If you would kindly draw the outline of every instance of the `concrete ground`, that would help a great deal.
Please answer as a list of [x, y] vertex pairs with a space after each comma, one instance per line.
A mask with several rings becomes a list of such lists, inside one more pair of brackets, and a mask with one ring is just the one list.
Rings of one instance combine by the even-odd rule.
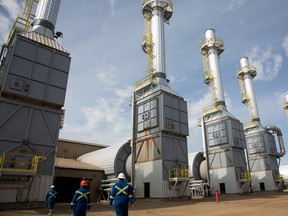
[[[215, 203], [215, 197], [211, 197], [202, 199], [196, 199], [184, 201], [177, 200], [162, 202], [158, 200], [144, 199], [140, 199], [136, 200], [134, 208], [130, 209], [129, 214], [131, 216], [153, 215], [166, 216], [181, 216], [185, 215], [202, 216], [244, 216], [260, 216], [287, 215], [288, 209], [288, 192], [258, 192], [251, 195], [219, 195], [219, 203]], [[92, 208], [87, 212], [87, 216], [101, 216], [111, 216], [115, 215], [113, 207], [111, 207], [105, 202], [93, 204]], [[47, 215], [47, 208], [41, 209], [19, 210], [10, 210], [0, 211], [0, 216], [4, 216]], [[69, 210], [69, 204], [64, 204], [60, 203], [55, 206], [55, 215], [62, 216], [73, 215]]]

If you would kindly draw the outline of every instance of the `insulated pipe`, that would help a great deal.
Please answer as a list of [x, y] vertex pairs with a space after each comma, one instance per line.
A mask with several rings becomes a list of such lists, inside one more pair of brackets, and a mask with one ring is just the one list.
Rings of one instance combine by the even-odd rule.
[[147, 19], [151, 19], [151, 26], [152, 42], [153, 46], [152, 50], [153, 60], [152, 58], [153, 75], [156, 77], [157, 83], [163, 84], [167, 85], [166, 72], [165, 48], [164, 27], [164, 22], [168, 22], [172, 15], [173, 11], [173, 5], [171, 0], [143, 0], [142, 6], [142, 10], [143, 16]]
[[226, 106], [225, 103], [221, 77], [220, 71], [219, 60], [219, 56], [224, 50], [224, 42], [221, 40], [216, 38], [215, 30], [213, 29], [207, 29], [205, 33], [205, 40], [201, 45], [200, 49], [202, 55], [208, 56], [209, 67], [211, 74], [212, 75], [211, 80], [213, 80], [213, 86], [211, 86], [212, 91], [215, 98], [214, 98], [216, 105], [222, 105]]
[[279, 156], [282, 157], [284, 156], [286, 152], [285, 149], [282, 133], [280, 129], [280, 128], [277, 127], [273, 125], [269, 125], [265, 127], [265, 130], [270, 131], [272, 131], [272, 133], [276, 133], [278, 138], [279, 148], [280, 146], [280, 152], [278, 152]]
[[246, 57], [244, 57], [240, 59], [240, 63], [241, 67], [237, 75], [238, 77], [240, 74], [242, 81], [243, 79], [248, 105], [251, 121], [256, 121], [260, 122], [260, 120], [255, 93], [252, 80], [257, 75], [256, 70], [256, 68], [250, 66], [249, 63], [248, 58]]
[[40, 0], [37, 7], [35, 19], [32, 24], [32, 31], [46, 36], [50, 38], [54, 38], [54, 32], [57, 18], [61, 0]]

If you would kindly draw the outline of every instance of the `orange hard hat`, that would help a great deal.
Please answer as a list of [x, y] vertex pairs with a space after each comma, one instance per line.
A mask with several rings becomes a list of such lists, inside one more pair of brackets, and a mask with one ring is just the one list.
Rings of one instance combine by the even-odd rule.
[[80, 186], [88, 186], [88, 184], [86, 180], [83, 180], [80, 182]]

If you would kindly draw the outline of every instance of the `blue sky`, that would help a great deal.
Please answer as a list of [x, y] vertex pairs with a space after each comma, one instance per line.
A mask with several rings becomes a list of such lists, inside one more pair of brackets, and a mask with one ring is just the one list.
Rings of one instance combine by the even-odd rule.
[[[190, 134], [188, 138], [188, 146], [189, 152], [194, 152], [202, 149], [201, 129], [197, 125], [197, 120], [201, 115], [201, 109], [212, 103], [209, 87], [203, 81], [203, 70], [202, 59], [199, 49], [200, 40], [208, 28], [213, 28], [216, 32], [216, 36], [224, 40], [225, 50], [220, 57], [220, 68], [226, 103], [229, 111], [242, 122], [249, 122], [249, 114], [247, 106], [241, 103], [239, 84], [235, 74], [241, 57], [247, 56], [251, 65], [257, 67], [257, 75], [253, 82], [262, 126], [274, 125], [282, 129], [286, 150], [288, 139], [286, 115], [283, 109], [284, 96], [288, 91], [287, 83], [288, 79], [288, 30], [287, 26], [288, 14], [288, 0], [282, 0], [172, 0], [174, 5], [174, 12], [169, 25], [165, 25], [166, 47], [166, 62], [167, 74], [171, 88], [184, 97], [188, 104]], [[62, 0], [55, 30], [63, 32], [64, 37], [58, 40], [71, 54], [72, 59], [65, 104], [65, 124], [60, 133], [61, 138], [111, 145], [123, 143], [131, 138], [131, 109], [129, 105], [134, 83], [146, 75], [146, 57], [141, 48], [141, 43], [144, 32], [144, 21], [141, 11], [141, 1], [121, 0]], [[8, 34], [17, 15], [22, 1], [10, 0], [0, 0], [0, 44], [6, 41]], [[288, 164], [288, 154], [282, 158], [281, 164]]]

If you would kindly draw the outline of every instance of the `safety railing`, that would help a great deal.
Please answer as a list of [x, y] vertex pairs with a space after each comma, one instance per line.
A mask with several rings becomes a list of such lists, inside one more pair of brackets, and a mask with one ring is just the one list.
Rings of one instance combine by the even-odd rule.
[[170, 169], [169, 170], [169, 181], [176, 181], [181, 180], [179, 181], [183, 180], [181, 181], [189, 180], [189, 169], [185, 168], [172, 168]]
[[252, 177], [251, 178], [251, 173], [249, 172], [246, 172], [238, 174], [238, 177], [240, 182], [251, 181]]
[[9, 172], [24, 173], [37, 174], [38, 168], [39, 163], [47, 159], [45, 158], [47, 157], [43, 156], [28, 154], [24, 154], [9, 152], [5, 152], [0, 155], [0, 172]]

